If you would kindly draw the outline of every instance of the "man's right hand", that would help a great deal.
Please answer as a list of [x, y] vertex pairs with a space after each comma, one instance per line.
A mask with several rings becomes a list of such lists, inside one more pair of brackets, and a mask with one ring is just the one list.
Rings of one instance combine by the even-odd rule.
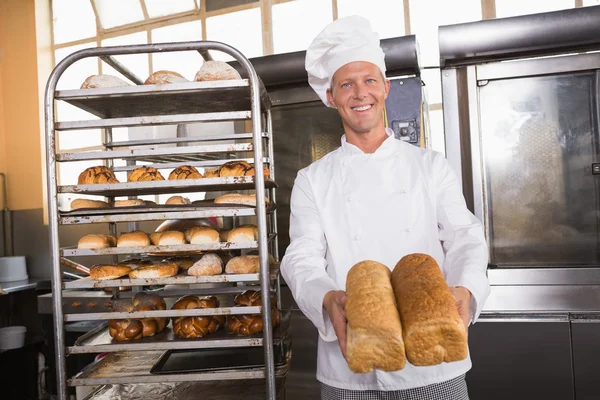
[[346, 332], [347, 324], [345, 308], [347, 297], [346, 292], [339, 290], [341, 291], [330, 291], [325, 294], [323, 302], [323, 306], [329, 315], [331, 321], [335, 332], [338, 338], [339, 346], [344, 357], [346, 357]]

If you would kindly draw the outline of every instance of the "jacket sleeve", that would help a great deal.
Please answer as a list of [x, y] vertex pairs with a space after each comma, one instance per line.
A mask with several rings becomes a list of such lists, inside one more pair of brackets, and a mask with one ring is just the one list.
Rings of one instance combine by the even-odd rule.
[[328, 276], [326, 269], [326, 240], [316, 206], [310, 183], [306, 175], [305, 171], [301, 170], [297, 176], [292, 191], [290, 205], [290, 243], [282, 260], [280, 268], [281, 273], [291, 290], [293, 297], [301, 310], [317, 329], [322, 339], [328, 342], [338, 340], [327, 313], [323, 307], [323, 298], [328, 291], [338, 290], [336, 283]]
[[434, 173], [436, 178], [437, 200], [437, 218], [439, 230], [439, 236], [445, 252], [445, 259], [443, 267], [447, 282], [450, 287], [461, 286], [467, 288], [472, 294], [470, 307], [471, 324], [477, 321], [484, 304], [490, 293], [490, 286], [487, 276], [488, 250], [481, 222], [468, 210], [462, 191], [455, 174], [444, 157], [438, 153], [434, 162]]

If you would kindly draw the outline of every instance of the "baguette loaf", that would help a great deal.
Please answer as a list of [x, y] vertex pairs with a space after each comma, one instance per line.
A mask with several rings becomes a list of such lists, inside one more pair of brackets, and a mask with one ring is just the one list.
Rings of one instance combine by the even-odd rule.
[[462, 360], [467, 357], [468, 350], [466, 330], [459, 315], [455, 300], [435, 259], [425, 254], [411, 254], [402, 258], [395, 267], [392, 276], [392, 283], [402, 326], [407, 358], [410, 363], [416, 366], [430, 366], [442, 363]]
[[346, 305], [347, 331], [347, 357], [349, 368], [356, 373], [367, 373], [377, 369], [385, 371], [396, 371], [405, 368], [406, 357], [401, 324], [390, 279], [391, 271], [384, 265], [374, 261], [363, 261], [353, 266], [347, 276], [346, 285], [347, 301]]

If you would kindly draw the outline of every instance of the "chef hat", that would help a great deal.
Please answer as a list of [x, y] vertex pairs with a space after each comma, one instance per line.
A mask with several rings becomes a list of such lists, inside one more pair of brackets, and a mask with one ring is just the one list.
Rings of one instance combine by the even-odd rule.
[[368, 20], [359, 16], [350, 16], [338, 19], [327, 26], [316, 37], [306, 51], [305, 67], [308, 74], [308, 82], [328, 108], [333, 106], [327, 101], [326, 90], [330, 88], [333, 75], [341, 67], [348, 63], [358, 61], [365, 61], [370, 62], [378, 66], [384, 76], [386, 71], [384, 53], [380, 46], [379, 35], [373, 31]]

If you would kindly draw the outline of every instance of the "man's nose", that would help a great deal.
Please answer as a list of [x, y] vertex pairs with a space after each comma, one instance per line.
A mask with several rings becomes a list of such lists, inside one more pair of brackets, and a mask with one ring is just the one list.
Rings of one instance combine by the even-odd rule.
[[360, 99], [365, 98], [367, 94], [366, 86], [363, 84], [356, 84], [354, 87], [354, 94], [355, 98]]

